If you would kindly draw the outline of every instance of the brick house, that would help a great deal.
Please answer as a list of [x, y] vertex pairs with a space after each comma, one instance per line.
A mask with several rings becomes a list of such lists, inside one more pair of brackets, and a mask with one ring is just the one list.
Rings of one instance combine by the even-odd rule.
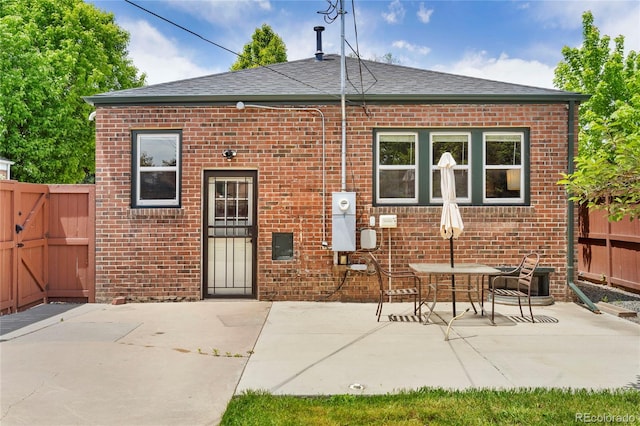
[[[405, 266], [411, 262], [448, 262], [450, 245], [439, 234], [441, 207], [437, 162], [441, 152], [450, 151], [456, 160], [457, 195], [466, 230], [455, 243], [456, 262], [480, 262], [492, 265], [514, 265], [529, 251], [540, 252], [543, 265], [552, 269], [547, 290], [557, 300], [566, 300], [568, 275], [575, 255], [567, 256], [569, 220], [566, 192], [556, 183], [567, 168], [577, 129], [577, 108], [584, 95], [447, 74], [383, 63], [346, 59], [345, 133], [341, 105], [341, 61], [338, 55], [320, 57], [86, 97], [96, 108], [96, 300], [106, 301], [121, 295], [135, 301], [194, 300], [210, 297], [244, 297], [265, 300], [315, 300], [374, 301], [377, 297], [376, 281], [365, 274], [348, 273], [338, 264], [360, 246], [360, 230], [370, 227], [370, 218], [396, 214], [397, 228], [382, 230], [375, 224], [380, 259], [391, 257], [394, 265]], [[344, 230], [334, 207], [344, 194], [349, 199], [348, 213], [352, 219]]]

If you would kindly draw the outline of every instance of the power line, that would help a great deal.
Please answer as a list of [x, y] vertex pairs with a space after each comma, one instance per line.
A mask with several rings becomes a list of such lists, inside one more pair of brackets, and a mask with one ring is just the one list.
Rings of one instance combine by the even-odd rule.
[[356, 53], [358, 60], [359, 69], [360, 83], [363, 96], [364, 96], [364, 85], [362, 71], [362, 63], [360, 57], [358, 38], [357, 24], [355, 8], [355, 0], [352, 0], [352, 8], [353, 18], [354, 30], [356, 45]]
[[[124, 1], [140, 9], [145, 12], [150, 14], [170, 24], [199, 38], [204, 41], [233, 54], [239, 57], [243, 55], [212, 41], [193, 31], [173, 21], [162, 16], [139, 5], [129, 0]], [[340, 99], [340, 96], [327, 92], [316, 87], [272, 68], [268, 66], [253, 62], [258, 67], [265, 68], [284, 77], [308, 87], [312, 89], [330, 96]], [[251, 58], [249, 58], [250, 62]]]
[[358, 62], [358, 66], [360, 89], [357, 88], [348, 76], [347, 79], [356, 92], [362, 94], [362, 106], [366, 114], [369, 115], [370, 113], [367, 106], [365, 95], [366, 91], [364, 87], [364, 81], [362, 67], [364, 66], [367, 70], [369, 74], [373, 77], [374, 81], [367, 89], [367, 90], [374, 86], [377, 82], [377, 79], [374, 73], [364, 64], [360, 55], [359, 49], [358, 34], [356, 13], [355, 4], [355, 0], [351, 0], [352, 7], [354, 31], [356, 44], [355, 50], [347, 40], [346, 43], [354, 54], [355, 54]]
[[[362, 95], [362, 102], [364, 111], [367, 116], [369, 116], [370, 112], [367, 106], [366, 102], [364, 84], [363, 74], [362, 69], [363, 63], [360, 56], [359, 48], [358, 35], [356, 13], [355, 4], [355, 0], [352, 0], [352, 7], [353, 17], [354, 31], [356, 43], [356, 55], [357, 55], [360, 83]], [[374, 82], [368, 89], [372, 87], [377, 83], [377, 78], [369, 68], [365, 66], [369, 74], [374, 78]]]
[[130, 4], [162, 20], [183, 30], [215, 46], [224, 50], [237, 56], [242, 56], [236, 52], [231, 50], [200, 35], [168, 19], [133, 2], [129, 0], [125, 0], [125, 2]]
[[325, 11], [319, 11], [316, 13], [324, 15], [324, 20], [328, 25], [334, 22], [340, 14], [337, 7], [339, 0], [332, 1], [330, 0], [326, 0], [329, 4]]
[[[358, 35], [355, 12], [355, 1], [352, 0], [352, 10], [354, 18], [354, 30], [356, 41], [356, 48], [355, 50], [347, 40], [343, 40], [346, 44], [356, 56], [358, 62], [360, 83], [360, 88], [357, 87], [348, 75], [348, 70], [345, 70], [346, 74], [346, 79], [357, 94], [362, 95], [362, 105], [368, 115], [369, 113], [366, 105], [364, 83], [362, 71], [362, 66], [364, 66], [372, 77], [373, 77], [374, 81], [367, 89], [367, 90], [374, 86], [377, 82], [377, 79], [373, 73], [362, 61], [359, 53], [358, 40]], [[346, 11], [338, 9], [339, 0], [326, 0], [329, 5], [326, 10], [316, 12], [320, 14], [324, 15], [324, 19], [327, 24], [332, 24], [341, 13], [347, 13]], [[354, 104], [356, 103], [351, 101], [349, 102]]]

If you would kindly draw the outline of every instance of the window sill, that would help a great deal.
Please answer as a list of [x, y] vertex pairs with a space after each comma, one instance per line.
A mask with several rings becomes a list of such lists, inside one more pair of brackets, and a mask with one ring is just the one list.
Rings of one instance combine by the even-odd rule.
[[177, 218], [185, 216], [185, 210], [181, 208], [137, 208], [135, 209], [129, 209], [127, 214], [127, 218], [131, 219], [135, 219], [158, 218]]

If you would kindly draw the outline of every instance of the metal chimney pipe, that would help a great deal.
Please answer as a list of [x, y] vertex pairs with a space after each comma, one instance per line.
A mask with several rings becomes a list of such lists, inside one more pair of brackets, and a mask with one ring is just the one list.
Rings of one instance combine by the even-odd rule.
[[316, 33], [316, 46], [317, 44], [316, 50], [315, 57], [317, 61], [322, 61], [323, 59], [322, 44], [322, 37], [321, 33], [325, 30], [325, 27], [321, 26], [317, 26], [313, 28]]

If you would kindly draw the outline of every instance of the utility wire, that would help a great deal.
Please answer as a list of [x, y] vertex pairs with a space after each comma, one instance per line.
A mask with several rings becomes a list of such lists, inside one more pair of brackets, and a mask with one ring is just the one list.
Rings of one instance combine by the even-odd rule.
[[364, 85], [362, 69], [362, 62], [360, 56], [359, 50], [358, 35], [356, 15], [355, 4], [355, 0], [352, 0], [352, 8], [353, 18], [354, 30], [356, 45], [356, 52], [359, 70], [360, 83], [362, 96], [363, 108], [365, 112], [368, 116], [368, 110], [364, 93]]
[[338, 1], [340, 0], [336, 0], [333, 2], [330, 0], [326, 0], [329, 4], [329, 5], [325, 11], [319, 11], [316, 13], [324, 15], [324, 20], [327, 24], [331, 24], [332, 23], [336, 20], [339, 15], [339, 13], [337, 9]]
[[240, 54], [212, 41], [207, 39], [200, 35], [168, 19], [133, 2], [129, 0], [125, 0], [125, 2], [130, 4], [162, 20], [183, 30], [203, 40], [208, 43], [212, 44], [215, 46], [235, 55], [240, 56]]
[[[373, 72], [363, 62], [360, 56], [358, 40], [358, 35], [355, 12], [355, 5], [354, 0], [352, 0], [352, 9], [354, 17], [354, 29], [356, 40], [356, 49], [345, 39], [346, 44], [353, 53], [358, 61], [359, 71], [359, 87], [356, 86], [348, 74], [348, 70], [346, 70], [347, 73], [346, 78], [350, 85], [355, 91], [358, 94], [362, 95], [362, 105], [367, 115], [369, 114], [365, 99], [366, 92], [377, 83], [377, 79]], [[326, 0], [329, 4], [328, 8], [324, 11], [318, 11], [317, 13], [325, 15], [324, 20], [329, 24], [333, 23], [339, 14], [337, 11], [338, 1], [340, 0]], [[373, 79], [373, 83], [365, 89], [362, 69], [363, 65]]]
[[[362, 61], [360, 57], [358, 43], [358, 35], [356, 21], [354, 0], [352, 0], [352, 8], [354, 19], [354, 28], [356, 40], [356, 50], [346, 39], [345, 42], [356, 56], [359, 65], [360, 83], [360, 88], [358, 88], [348, 76], [348, 69], [346, 77], [352, 87], [357, 93], [362, 95], [363, 99], [363, 106], [367, 111], [366, 103], [364, 99], [365, 93], [362, 71]], [[325, 22], [329, 24], [333, 23], [339, 15], [337, 9], [339, 0], [325, 0], [330, 4], [326, 10], [316, 12], [324, 15]], [[374, 80], [374, 82], [367, 90], [377, 83], [377, 79], [371, 70], [365, 65], [365, 67]]]
[[[365, 89], [363, 89], [364, 94], [365, 93], [372, 87], [376, 84], [378, 80], [373, 72], [362, 59], [351, 44], [347, 41], [345, 39], [345, 41], [347, 45], [353, 53], [358, 60], [361, 65], [365, 68], [368, 73], [374, 80], [374, 82]], [[357, 88], [352, 84], [353, 88], [357, 90]]]
[[[152, 15], [193, 35], [203, 40], [204, 41], [233, 54], [239, 57], [243, 55], [236, 52], [210, 40], [179, 24], [143, 7], [129, 0], [124, 1], [142, 10], [143, 11]], [[338, 99], [342, 98], [338, 95], [327, 92], [307, 83], [267, 66], [257, 63], [257, 67], [265, 68], [284, 77], [308, 87], [312, 89]], [[355, 103], [352, 101], [346, 101], [350, 103]]]

